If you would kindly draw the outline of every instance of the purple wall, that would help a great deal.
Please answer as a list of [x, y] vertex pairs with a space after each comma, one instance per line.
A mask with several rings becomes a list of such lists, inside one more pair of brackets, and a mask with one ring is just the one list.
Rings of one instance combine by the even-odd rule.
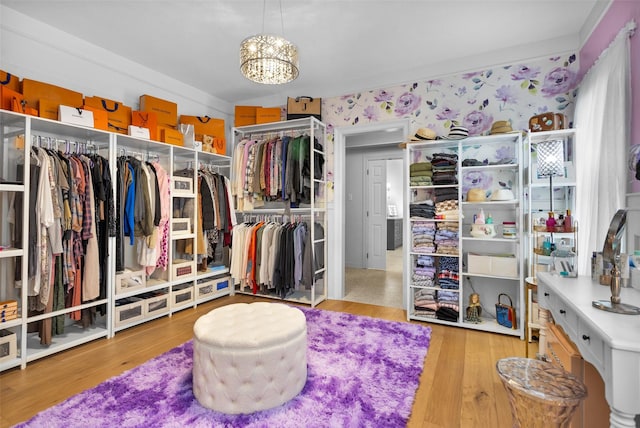
[[[611, 5], [581, 50], [579, 59], [580, 67], [580, 80], [592, 66], [603, 50], [607, 48], [624, 25], [631, 20], [635, 20], [638, 27], [635, 34], [631, 39], [631, 75], [632, 103], [631, 144], [640, 144], [640, 0], [613, 0]], [[640, 181], [634, 179], [630, 192], [640, 192]]]

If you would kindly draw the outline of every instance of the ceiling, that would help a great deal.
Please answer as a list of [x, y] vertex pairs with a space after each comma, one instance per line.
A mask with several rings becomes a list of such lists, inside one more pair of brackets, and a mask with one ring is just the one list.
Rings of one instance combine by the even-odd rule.
[[[1, 4], [48, 24], [233, 104], [280, 95], [336, 96], [362, 90], [384, 87], [419, 79], [472, 70], [567, 51], [577, 51], [609, 5], [610, 0], [394, 0], [177, 0], [173, 1], [151, 0], [0, 0]], [[240, 74], [238, 47], [244, 38], [261, 32], [283, 35], [298, 46], [300, 57], [300, 77], [293, 82], [283, 85], [260, 85], [247, 80]]]

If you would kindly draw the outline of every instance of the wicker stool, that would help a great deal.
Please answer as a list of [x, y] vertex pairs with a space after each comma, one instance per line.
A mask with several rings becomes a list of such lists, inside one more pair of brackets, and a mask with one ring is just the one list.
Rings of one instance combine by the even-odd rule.
[[307, 379], [307, 333], [306, 318], [302, 310], [279, 303], [255, 302], [250, 304], [240, 303], [227, 305], [213, 310], [198, 319], [194, 325], [193, 390], [195, 397], [202, 406], [228, 414], [246, 414], [279, 406], [293, 398], [303, 389]]
[[582, 401], [587, 395], [587, 390], [583, 383], [572, 375], [557, 366], [538, 360], [526, 358], [506, 358], [498, 361], [496, 365], [497, 372], [504, 385], [508, 395], [515, 427], [531, 428], [568, 427], [573, 414]]

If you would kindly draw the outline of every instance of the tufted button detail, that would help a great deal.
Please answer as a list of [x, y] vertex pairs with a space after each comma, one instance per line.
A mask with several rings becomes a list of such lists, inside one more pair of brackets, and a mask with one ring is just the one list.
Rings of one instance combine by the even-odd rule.
[[215, 309], [197, 320], [194, 326], [194, 344], [193, 391], [200, 404], [208, 408], [230, 414], [250, 413], [279, 406], [297, 395], [305, 385], [307, 376], [306, 343], [307, 332], [305, 316], [300, 310], [280, 303], [257, 302], [249, 304], [232, 304]]

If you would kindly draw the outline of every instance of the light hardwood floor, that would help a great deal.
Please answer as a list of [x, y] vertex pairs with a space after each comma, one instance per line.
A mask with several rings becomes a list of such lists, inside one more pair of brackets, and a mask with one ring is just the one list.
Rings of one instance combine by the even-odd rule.
[[[138, 365], [192, 338], [192, 327], [197, 318], [216, 307], [237, 302], [249, 302], [263, 300], [252, 296], [238, 295], [225, 297], [191, 309], [120, 332], [111, 339], [103, 339], [30, 363], [25, 370], [15, 369], [0, 374], [0, 426], [8, 427], [31, 417], [37, 413], [103, 381]], [[510, 409], [506, 393], [495, 371], [495, 364], [501, 358], [512, 356], [526, 356], [526, 342], [513, 337], [434, 324], [428, 324], [433, 328], [431, 341], [408, 427], [450, 428], [463, 427], [485, 427], [500, 428], [512, 427]], [[329, 300], [319, 304], [318, 309], [339, 311], [397, 321], [406, 321], [406, 313], [401, 309], [345, 301]]]

